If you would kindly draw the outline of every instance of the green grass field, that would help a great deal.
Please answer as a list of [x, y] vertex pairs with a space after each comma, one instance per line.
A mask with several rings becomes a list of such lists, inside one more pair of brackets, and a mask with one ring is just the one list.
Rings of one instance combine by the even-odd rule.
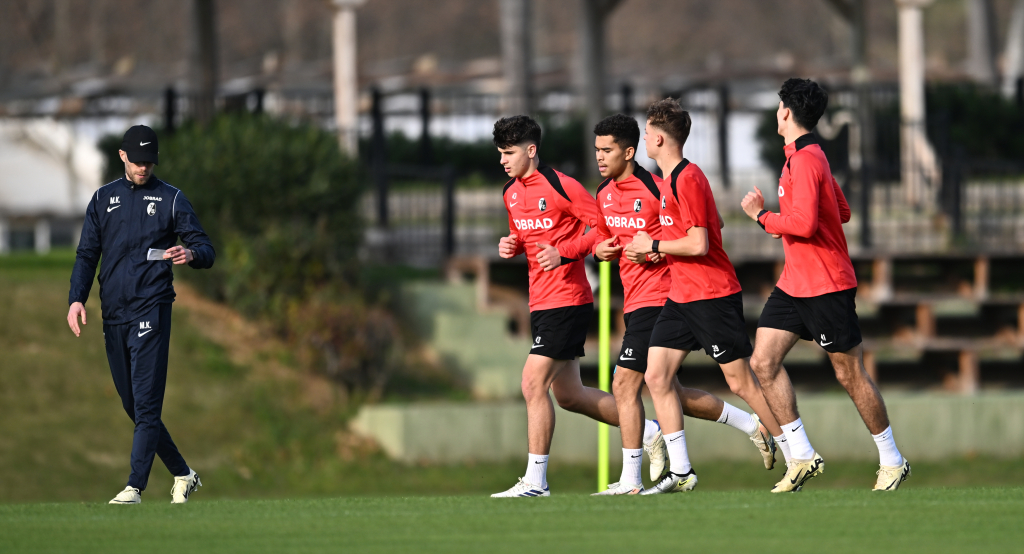
[[201, 474], [205, 485], [187, 506], [169, 506], [170, 476], [157, 460], [142, 506], [109, 506], [104, 503], [125, 486], [132, 427], [114, 391], [106, 365], [98, 305], [89, 303], [91, 321], [77, 340], [66, 328], [67, 288], [73, 256], [60, 252], [45, 256], [0, 256], [0, 369], [0, 552], [84, 552], [116, 550], [254, 552], [383, 551], [601, 552], [633, 547], [751, 551], [830, 552], [898, 551], [902, 552], [1019, 551], [1024, 535], [1024, 463], [1019, 459], [964, 458], [937, 462], [913, 461], [913, 476], [896, 495], [871, 494], [876, 464], [828, 460], [827, 471], [800, 494], [780, 497], [767, 493], [782, 471], [765, 472], [758, 461], [720, 463], [693, 456], [701, 484], [693, 494], [649, 498], [591, 499], [596, 474], [594, 466], [553, 464], [548, 473], [555, 497], [535, 500], [490, 500], [486, 495], [508, 488], [522, 472], [525, 461], [449, 466], [399, 464], [346, 430], [352, 408], [337, 397], [328, 381], [298, 369], [284, 350], [225, 308], [184, 295], [175, 307], [164, 419], [191, 466]]
[[695, 492], [683, 495], [595, 499], [578, 493], [542, 499], [494, 499], [479, 497], [410, 497], [301, 500], [197, 501], [181, 507], [157, 503], [134, 506], [110, 506], [92, 503], [69, 504], [0, 505], [0, 550], [16, 552], [102, 552], [126, 550], [152, 552], [448, 552], [578, 552], [671, 551], [694, 552], [812, 552], [816, 553], [873, 552], [929, 553], [956, 552], [1019, 552], [1024, 536], [1024, 488], [937, 489], [882, 494], [861, 490], [809, 490], [799, 494], [779, 496], [763, 492]]

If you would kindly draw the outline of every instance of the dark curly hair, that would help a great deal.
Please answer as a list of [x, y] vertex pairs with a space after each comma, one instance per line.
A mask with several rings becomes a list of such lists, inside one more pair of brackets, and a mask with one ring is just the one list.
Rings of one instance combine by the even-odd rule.
[[672, 98], [666, 98], [652, 104], [647, 111], [647, 118], [650, 124], [664, 131], [681, 146], [685, 144], [691, 128], [691, 119], [689, 113], [683, 109], [677, 100]]
[[497, 148], [506, 148], [517, 145], [532, 144], [540, 146], [541, 138], [541, 129], [538, 123], [528, 116], [522, 115], [504, 117], [495, 122], [493, 129], [493, 142]]
[[778, 94], [784, 106], [792, 111], [796, 123], [808, 131], [813, 130], [828, 105], [828, 93], [817, 83], [808, 79], [791, 78], [784, 83]]
[[615, 114], [600, 121], [594, 128], [594, 132], [596, 136], [612, 136], [615, 143], [619, 145], [623, 150], [630, 147], [637, 149], [640, 137], [640, 130], [635, 118], [622, 114]]

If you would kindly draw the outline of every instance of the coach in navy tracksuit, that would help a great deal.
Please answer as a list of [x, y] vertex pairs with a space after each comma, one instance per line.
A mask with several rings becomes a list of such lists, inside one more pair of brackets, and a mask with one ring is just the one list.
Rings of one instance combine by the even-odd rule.
[[[96, 190], [88, 206], [71, 280], [68, 321], [73, 332], [79, 337], [78, 317], [86, 324], [86, 304], [98, 262], [102, 261], [99, 278], [106, 352], [113, 379], [124, 408], [135, 424], [131, 461], [131, 472], [126, 488], [112, 500], [112, 504], [133, 504], [141, 502], [141, 492], [146, 489], [154, 455], [158, 455], [175, 478], [171, 502], [183, 504], [201, 483], [180, 454], [160, 419], [167, 374], [168, 349], [171, 327], [171, 304], [175, 297], [172, 266], [186, 264], [196, 269], [211, 268], [216, 252], [182, 191], [153, 176], [153, 168], [158, 162], [157, 136], [148, 126], [134, 126], [125, 133], [119, 154], [125, 165], [125, 176]], [[149, 249], [167, 250], [162, 259], [150, 260]], [[180, 237], [185, 246], [175, 246]]]

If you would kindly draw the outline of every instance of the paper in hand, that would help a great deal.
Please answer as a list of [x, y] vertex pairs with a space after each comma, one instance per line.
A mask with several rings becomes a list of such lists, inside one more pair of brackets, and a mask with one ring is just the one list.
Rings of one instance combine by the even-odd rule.
[[147, 261], [153, 261], [164, 260], [165, 249], [157, 249], [149, 248], [147, 255]]

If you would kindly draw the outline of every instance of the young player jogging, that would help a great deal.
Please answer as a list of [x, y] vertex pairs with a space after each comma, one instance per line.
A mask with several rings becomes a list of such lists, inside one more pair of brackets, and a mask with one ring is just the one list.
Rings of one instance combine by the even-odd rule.
[[[618, 263], [624, 291], [624, 319], [626, 326], [612, 386], [618, 410], [623, 447], [623, 468], [619, 481], [597, 495], [637, 494], [643, 491], [641, 480], [641, 443], [644, 432], [644, 407], [640, 396], [648, 360], [648, 349], [653, 328], [669, 295], [671, 279], [663, 254], [648, 254], [641, 264], [622, 259]], [[660, 236], [661, 179], [649, 173], [633, 160], [640, 137], [640, 130], [635, 119], [618, 113], [603, 120], [594, 128], [596, 157], [601, 175], [607, 179], [598, 187], [597, 202], [602, 218], [596, 230], [595, 256], [604, 261], [620, 260], [624, 246], [629, 244], [639, 229], [653, 236]], [[757, 418], [704, 391], [684, 388], [673, 378], [672, 383], [685, 415], [727, 424], [746, 433], [761, 452], [766, 468], [771, 469], [775, 460], [775, 445], [771, 435], [759, 422]], [[731, 379], [730, 386], [742, 397], [761, 394], [749, 372], [741, 379]], [[658, 483], [665, 468], [651, 465], [651, 479]], [[774, 419], [768, 421], [774, 427]]]
[[654, 103], [649, 109], [644, 140], [648, 155], [656, 161], [666, 177], [660, 188], [660, 239], [654, 240], [647, 231], [640, 230], [625, 249], [626, 257], [633, 262], [641, 261], [651, 252], [666, 254], [671, 278], [671, 291], [652, 331], [645, 377], [664, 433], [670, 460], [670, 471], [644, 495], [690, 491], [698, 481], [687, 456], [682, 407], [674, 386], [678, 369], [689, 352], [702, 349], [719, 363], [731, 388], [751, 406], [772, 433], [782, 435], [746, 362], [752, 351], [745, 327], [740, 286], [733, 267], [722, 247], [720, 218], [707, 179], [697, 166], [682, 158], [682, 150], [690, 130], [690, 117], [673, 98]]
[[765, 397], [786, 435], [793, 458], [786, 474], [771, 492], [793, 492], [824, 470], [824, 462], [811, 446], [798, 411], [792, 384], [782, 362], [798, 339], [817, 341], [828, 354], [839, 380], [850, 396], [879, 448], [880, 465], [874, 490], [893, 491], [910, 475], [910, 464], [897, 450], [883, 400], [863, 366], [861, 336], [855, 303], [857, 283], [842, 227], [850, 218], [850, 208], [831, 174], [828, 162], [811, 131], [827, 107], [828, 95], [818, 84], [810, 80], [790, 79], [782, 85], [777, 115], [778, 133], [785, 138], [786, 161], [779, 183], [780, 214], [763, 210], [764, 200], [760, 190], [748, 193], [742, 202], [743, 211], [774, 236], [783, 240], [785, 267], [760, 316], [751, 366], [762, 384]]
[[[523, 371], [522, 390], [527, 404], [529, 457], [526, 474], [516, 485], [493, 497], [533, 497], [550, 495], [546, 477], [549, 450], [555, 423], [555, 414], [549, 391], [553, 392], [560, 407], [614, 426], [619, 424], [614, 396], [582, 385], [577, 357], [584, 355], [584, 345], [593, 310], [592, 292], [585, 275], [582, 257], [567, 253], [588, 253], [593, 247], [594, 233], [584, 234], [586, 227], [596, 227], [599, 217], [594, 199], [577, 181], [540, 163], [538, 152], [541, 136], [540, 126], [528, 116], [514, 116], [501, 119], [494, 124], [493, 140], [501, 155], [501, 162], [511, 180], [506, 184], [503, 194], [509, 218], [510, 235], [499, 240], [499, 253], [504, 259], [526, 253], [529, 268], [531, 324], [533, 343]], [[662, 465], [664, 453], [653, 452], [652, 459], [660, 455]]]

